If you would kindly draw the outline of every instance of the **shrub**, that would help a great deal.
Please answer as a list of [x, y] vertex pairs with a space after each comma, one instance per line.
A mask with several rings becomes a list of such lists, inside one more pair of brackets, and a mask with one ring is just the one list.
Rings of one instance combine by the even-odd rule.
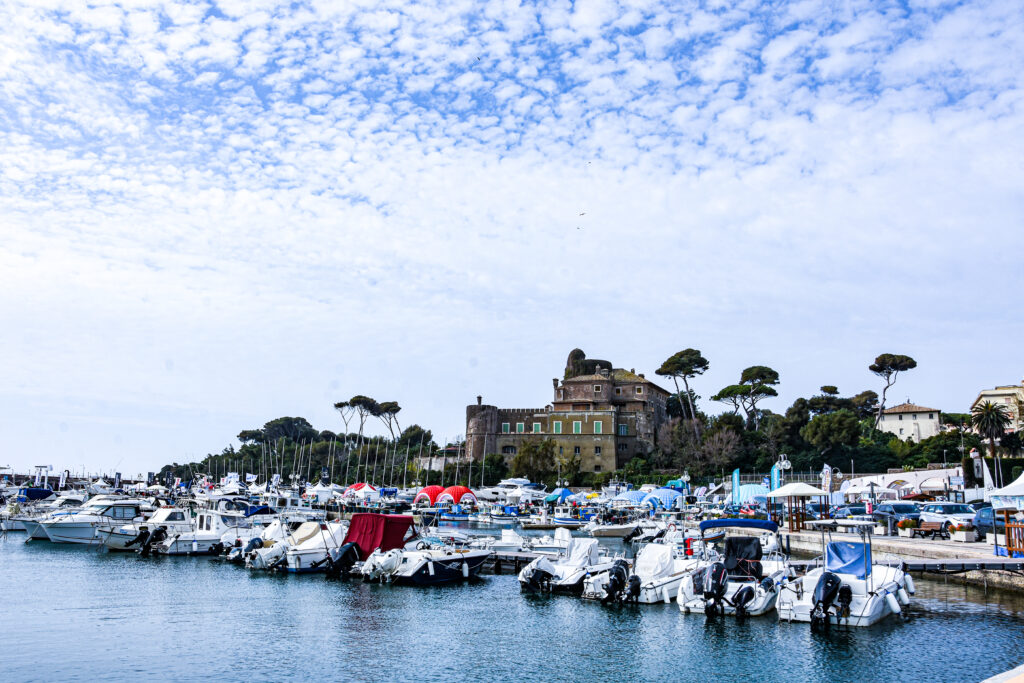
[[904, 519], [897, 522], [897, 527], [901, 529], [913, 529], [918, 527], [918, 523], [917, 520], [911, 519]]
[[969, 523], [959, 523], [955, 524], [950, 524], [950, 531], [964, 532], [973, 530], [973, 525]]

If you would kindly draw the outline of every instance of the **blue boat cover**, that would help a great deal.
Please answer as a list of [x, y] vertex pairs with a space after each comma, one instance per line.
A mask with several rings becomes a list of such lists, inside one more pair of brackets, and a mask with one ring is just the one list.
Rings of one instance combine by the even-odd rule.
[[681, 492], [673, 488], [663, 487], [655, 490], [646, 495], [641, 502], [642, 505], [653, 505], [653, 507], [659, 507], [668, 508], [672, 506], [676, 499], [682, 496]]
[[635, 504], [640, 504], [647, 495], [645, 492], [639, 491], [626, 491], [614, 496], [613, 501], [626, 501]]
[[741, 528], [758, 529], [775, 533], [778, 531], [778, 524], [769, 520], [743, 519], [727, 518], [725, 519], [719, 519], [707, 520], [700, 522], [699, 527], [702, 533], [710, 529], [730, 527]]
[[848, 542], [834, 542], [827, 543], [825, 554], [825, 569], [832, 572], [852, 575], [859, 579], [865, 579], [870, 574], [871, 568], [870, 550], [867, 544]]

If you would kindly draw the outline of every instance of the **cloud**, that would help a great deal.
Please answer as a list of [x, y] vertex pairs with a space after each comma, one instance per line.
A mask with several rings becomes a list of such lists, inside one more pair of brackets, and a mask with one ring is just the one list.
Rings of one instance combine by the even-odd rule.
[[[1023, 330], [1006, 308], [1019, 288], [1021, 109], [1024, 15], [1012, 2], [853, 3], [459, 2], [161, 2], [95, 6], [52, 0], [0, 5], [0, 265], [6, 277], [0, 312], [17, 333], [0, 341], [9, 399], [119, 401], [183, 412], [207, 405], [206, 429], [174, 448], [213, 449], [250, 421], [301, 412], [321, 424], [332, 418], [319, 379], [345, 359], [333, 381], [350, 392], [395, 396], [422, 422], [453, 435], [461, 429], [461, 403], [481, 391], [510, 406], [546, 400], [543, 384], [573, 345], [631, 366], [655, 366], [678, 346], [703, 345], [714, 366], [708, 382], [727, 383], [743, 364], [776, 363], [783, 372], [783, 402], [820, 385], [831, 368], [806, 366], [810, 346], [858, 361], [829, 381], [868, 386], [863, 360], [885, 350], [932, 353], [932, 376], [921, 365], [921, 403], [967, 403], [978, 386], [1008, 381], [998, 355]], [[46, 425], [45, 410], [11, 416], [20, 445], [36, 441], [19, 423]], [[976, 370], [938, 373], [978, 345], [987, 351]], [[975, 293], [982, 273], [998, 273], [998, 298], [981, 301]]]

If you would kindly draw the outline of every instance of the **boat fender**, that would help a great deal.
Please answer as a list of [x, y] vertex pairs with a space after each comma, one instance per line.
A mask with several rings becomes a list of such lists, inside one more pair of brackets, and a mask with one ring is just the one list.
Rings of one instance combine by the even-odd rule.
[[886, 602], [891, 610], [895, 614], [901, 614], [901, 608], [899, 603], [896, 597], [893, 593], [886, 593], [885, 598]]
[[693, 556], [694, 553], [692, 545], [692, 538], [685, 538], [685, 555], [689, 556]]
[[432, 560], [428, 560], [428, 573], [431, 577], [435, 575], [434, 563], [432, 561]]
[[909, 574], [904, 574], [904, 585], [908, 593], [912, 595], [916, 594], [916, 588], [914, 584], [914, 580], [912, 578]]
[[469, 577], [469, 569], [468, 562], [463, 561], [462, 566], [462, 575], [465, 579]]
[[905, 606], [909, 604], [910, 600], [906, 590], [901, 586], [897, 591], [897, 597], [901, 605]]

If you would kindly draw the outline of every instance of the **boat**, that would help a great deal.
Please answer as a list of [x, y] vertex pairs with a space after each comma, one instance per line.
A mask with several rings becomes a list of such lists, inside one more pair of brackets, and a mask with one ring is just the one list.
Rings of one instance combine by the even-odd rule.
[[780, 545], [774, 544], [775, 549], [765, 556], [762, 539], [756, 536], [726, 536], [724, 540], [724, 554], [720, 554], [704, 542], [706, 532], [718, 529], [737, 528], [763, 531], [777, 536], [778, 528], [776, 523], [766, 520], [728, 519], [704, 520], [699, 526], [702, 542], [700, 563], [683, 578], [679, 585], [677, 601], [680, 610], [685, 613], [732, 614], [739, 618], [764, 615], [774, 609], [789, 569], [788, 562], [778, 549]]
[[444, 547], [439, 549], [423, 542], [414, 549], [375, 550], [362, 565], [361, 572], [366, 580], [411, 585], [433, 585], [468, 580], [477, 576], [492, 552], [484, 549]]
[[287, 551], [291, 548], [298, 547], [321, 532], [321, 522], [304, 522], [289, 533], [286, 525], [274, 527], [272, 532], [267, 534], [266, 538], [261, 538], [261, 542], [250, 549], [245, 559], [245, 565], [250, 568], [268, 570], [277, 568], [285, 563]]
[[[865, 520], [817, 520], [805, 522], [810, 527], [817, 527], [822, 533], [822, 565], [786, 583], [778, 602], [779, 621], [808, 622], [814, 631], [828, 631], [832, 625], [864, 627], [872, 626], [892, 615], [900, 614], [915, 592], [914, 581], [899, 565], [873, 564], [871, 539], [874, 522]], [[841, 528], [852, 529], [860, 535], [859, 541], [833, 541], [831, 534]]]
[[[185, 509], [171, 507], [161, 507], [149, 517], [142, 521], [119, 525], [115, 523], [102, 524], [97, 527], [97, 536], [110, 551], [131, 551], [140, 550], [169, 536], [191, 531], [191, 517]], [[161, 534], [153, 535], [158, 529], [162, 530]]]
[[617, 559], [601, 555], [599, 551], [599, 541], [591, 538], [571, 538], [564, 556], [557, 557], [543, 556], [536, 558], [524, 567], [518, 576], [521, 587], [524, 591], [542, 593], [559, 592], [579, 595], [583, 593], [585, 579], [588, 575], [609, 570]]
[[550, 554], [564, 554], [573, 538], [570, 530], [563, 527], [561, 528], [556, 528], [553, 536], [546, 536], [538, 538], [529, 538], [530, 549], [534, 552]]
[[342, 547], [349, 526], [347, 522], [329, 522], [318, 524], [320, 531], [302, 542], [288, 548], [285, 553], [285, 570], [291, 573], [309, 573], [326, 571], [331, 560], [331, 553]]
[[530, 539], [519, 534], [514, 529], [502, 529], [500, 538], [488, 537], [478, 537], [473, 539], [471, 543], [472, 547], [487, 549], [497, 553], [516, 552], [528, 552], [533, 550]]
[[579, 507], [569, 505], [555, 506], [552, 520], [555, 526], [573, 529], [577, 529], [587, 524], [593, 516], [592, 512], [588, 515]]
[[531, 485], [530, 480], [525, 478], [510, 478], [499, 481], [498, 484], [492, 487], [483, 488], [477, 491], [477, 496], [479, 500], [494, 502], [505, 502], [509, 493]]
[[615, 523], [602, 523], [599, 519], [595, 518], [581, 528], [595, 538], [624, 538], [635, 532], [640, 525], [639, 520], [632, 520], [627, 522]]
[[50, 541], [56, 543], [66, 543], [83, 544], [102, 543], [97, 534], [99, 527], [111, 524], [123, 524], [142, 521], [152, 510], [152, 506], [145, 501], [136, 499], [114, 499], [108, 496], [97, 496], [89, 501], [78, 510], [67, 515], [55, 515], [42, 520], [41, 525]]
[[79, 510], [85, 503], [88, 496], [82, 492], [66, 492], [54, 499], [43, 502], [22, 512], [18, 503], [13, 504], [18, 511], [11, 515], [10, 520], [11, 525], [6, 530], [17, 530], [17, 524], [27, 533], [27, 538], [31, 540], [49, 540], [41, 524], [44, 519], [61, 515], [67, 515]]
[[237, 527], [245, 527], [251, 524], [243, 511], [236, 509], [227, 509], [229, 501], [219, 501], [218, 505], [223, 509], [199, 509], [188, 530], [168, 536], [165, 540], [152, 546], [154, 553], [164, 555], [217, 555], [224, 549], [223, 536]]
[[624, 561], [607, 571], [593, 574], [584, 580], [583, 597], [608, 602], [631, 602], [647, 604], [662, 602], [668, 604], [677, 596], [681, 582], [702, 560], [691, 546], [681, 547], [656, 543], [649, 543], [641, 548], [631, 569]]

